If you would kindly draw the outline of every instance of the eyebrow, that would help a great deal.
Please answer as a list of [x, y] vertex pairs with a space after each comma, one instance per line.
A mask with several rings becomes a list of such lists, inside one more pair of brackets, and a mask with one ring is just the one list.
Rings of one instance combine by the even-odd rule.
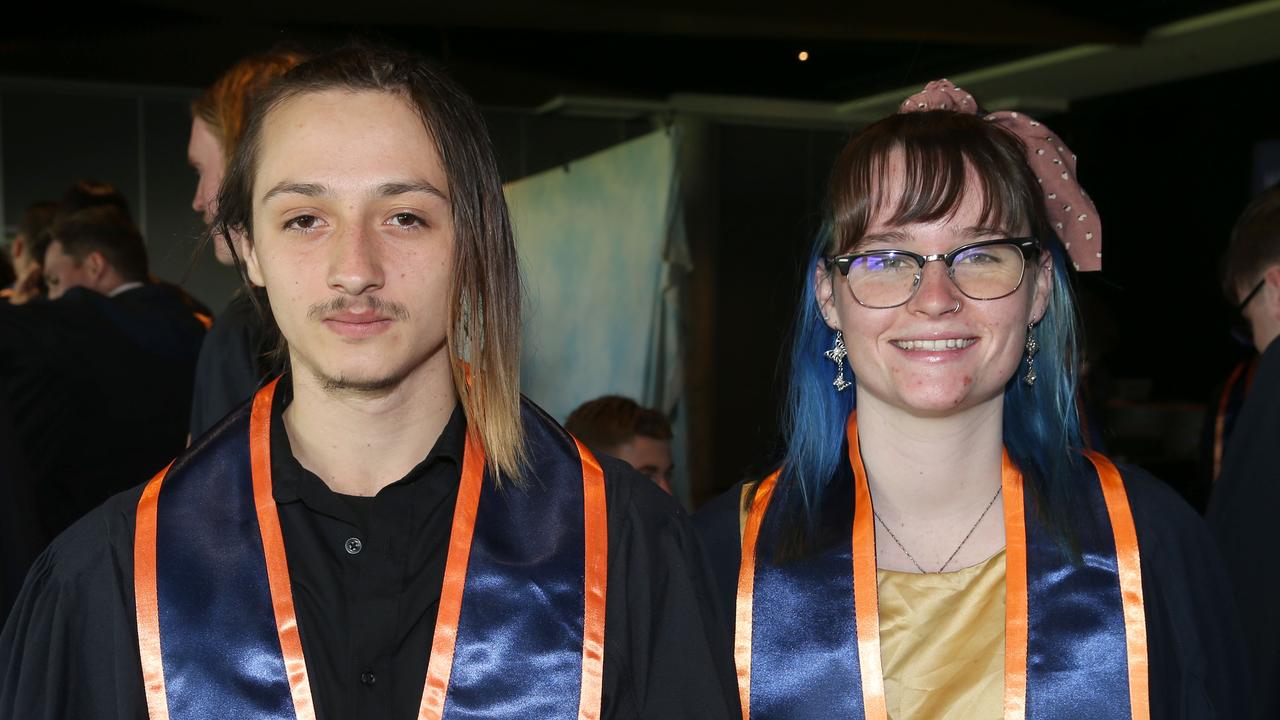
[[[424, 180], [383, 183], [374, 191], [374, 195], [383, 198], [412, 193], [421, 193], [435, 196], [448, 203], [450, 199], [431, 183]], [[333, 195], [331, 188], [323, 184], [317, 183], [299, 183], [285, 180], [279, 183], [266, 192], [263, 196], [261, 202], [266, 202], [279, 195], [292, 194], [302, 195], [308, 197], [324, 197]]]
[[[856, 244], [859, 246], [888, 243], [898, 243], [911, 240], [911, 236], [899, 230], [890, 230], [866, 235]], [[962, 238], [975, 239], [992, 236], [1007, 235], [1005, 231], [991, 227], [974, 226], [961, 230], [959, 234]]]

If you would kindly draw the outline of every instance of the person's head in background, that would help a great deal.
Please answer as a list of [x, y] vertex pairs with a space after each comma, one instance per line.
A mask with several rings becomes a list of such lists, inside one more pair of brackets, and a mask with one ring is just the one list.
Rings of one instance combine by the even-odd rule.
[[[207, 226], [211, 225], [216, 214], [218, 192], [227, 167], [243, 135], [247, 109], [255, 98], [273, 81], [304, 60], [304, 55], [289, 51], [274, 51], [242, 59], [227, 71], [197, 99], [191, 103], [192, 125], [188, 149], [188, 161], [197, 174], [198, 180], [191, 206], [200, 215]], [[213, 243], [215, 255], [221, 264], [232, 266], [233, 259], [226, 241], [219, 239]]]
[[564, 427], [595, 452], [611, 455], [625, 461], [669, 493], [673, 490], [670, 483], [673, 469], [671, 442], [673, 435], [669, 419], [657, 409], [643, 407], [630, 398], [610, 395], [595, 399], [581, 405], [569, 415]]
[[56, 300], [74, 287], [82, 287], [104, 295], [110, 295], [128, 284], [146, 282], [148, 274], [148, 262], [144, 242], [132, 220], [121, 212], [117, 206], [109, 204], [84, 209], [58, 220], [46, 234], [49, 240], [43, 259], [45, 280], [50, 300]]
[[76, 181], [64, 194], [55, 212], [54, 218], [55, 222], [69, 217], [83, 210], [104, 206], [114, 208], [122, 218], [132, 224], [133, 218], [128, 202], [121, 190], [112, 183], [98, 180], [82, 179]]
[[41, 242], [54, 218], [59, 204], [51, 202], [40, 202], [29, 206], [25, 211], [18, 225], [17, 232], [10, 248], [13, 271], [15, 275], [14, 286], [14, 302], [22, 302], [44, 295], [43, 273], [41, 265], [45, 243]]
[[1280, 185], [1260, 194], [1245, 208], [1233, 228], [1224, 264], [1223, 289], [1228, 301], [1234, 304], [1249, 326], [1254, 346], [1261, 353], [1280, 336]]

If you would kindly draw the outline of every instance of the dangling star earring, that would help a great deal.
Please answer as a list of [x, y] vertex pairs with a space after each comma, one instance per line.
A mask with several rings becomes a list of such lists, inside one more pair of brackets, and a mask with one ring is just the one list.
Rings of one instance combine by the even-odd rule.
[[845, 379], [844, 370], [844, 361], [847, 356], [847, 350], [843, 340], [842, 332], [837, 330], [835, 334], [835, 340], [832, 348], [824, 353], [825, 356], [836, 364], [838, 369], [836, 376], [832, 383], [838, 392], [845, 390], [853, 384]]
[[1034, 365], [1034, 357], [1038, 350], [1038, 345], [1033, 334], [1034, 324], [1028, 322], [1025, 348], [1027, 363], [1027, 370], [1023, 377], [1025, 384], [1029, 386], [1033, 386], [1037, 378]]

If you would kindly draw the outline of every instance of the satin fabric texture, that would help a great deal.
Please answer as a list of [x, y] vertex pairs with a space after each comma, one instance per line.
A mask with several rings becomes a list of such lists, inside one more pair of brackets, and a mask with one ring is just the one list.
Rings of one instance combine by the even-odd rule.
[[[794, 541], [778, 514], [768, 512], [780, 473], [767, 477], [756, 490], [745, 522], [736, 614], [735, 651], [744, 718], [799, 720], [837, 717], [882, 720], [887, 717], [881, 663], [874, 532], [869, 487], [859, 453], [855, 412], [849, 419], [846, 436], [846, 457], [827, 488], [813, 544], [798, 556], [785, 545]], [[1006, 536], [1006, 598], [1003, 715], [1007, 720], [1062, 718], [1148, 718], [1146, 638], [1137, 538], [1122, 481], [1114, 465], [1100, 455], [1087, 453], [1091, 466], [1080, 479], [1081, 509], [1073, 519], [1075, 552], [1065, 549], [1041, 523], [1023, 487], [1022, 475], [1005, 453], [1002, 474]]]
[[[590, 452], [527, 400], [521, 407], [531, 455], [529, 475], [521, 486], [503, 477], [500, 488], [488, 476], [481, 447], [468, 436], [433, 644], [419, 718], [533, 717], [596, 720], [600, 713], [607, 562], [607, 524], [602, 470]], [[269, 427], [276, 381], [258, 392], [251, 406], [235, 413], [147, 486], [139, 503], [135, 547], [135, 581], [140, 649], [150, 718], [254, 717], [275, 720], [314, 720], [315, 714], [289, 586], [288, 567], [271, 487]]]

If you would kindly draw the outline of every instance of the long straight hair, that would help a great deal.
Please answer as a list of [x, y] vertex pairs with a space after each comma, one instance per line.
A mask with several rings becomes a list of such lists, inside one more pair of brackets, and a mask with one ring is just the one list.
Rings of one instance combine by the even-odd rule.
[[[1022, 472], [1038, 515], [1064, 544], [1070, 545], [1069, 517], [1079, 501], [1074, 486], [1082, 464], [1080, 423], [1076, 404], [1079, 358], [1077, 319], [1064, 250], [1048, 221], [1038, 181], [1026, 162], [1020, 139], [981, 117], [946, 111], [895, 114], [868, 127], [849, 142], [834, 166], [830, 182], [828, 218], [813, 245], [794, 321], [783, 429], [787, 444], [779, 486], [780, 523], [801, 538], [813, 539], [823, 495], [843, 458], [845, 425], [856, 404], [854, 391], [839, 392], [832, 386], [833, 366], [822, 353], [832, 347], [835, 333], [824, 323], [812, 280], [826, 257], [848, 252], [860, 242], [876, 212], [888, 212], [889, 225], [940, 221], [953, 215], [967, 193], [979, 193], [982, 199], [981, 224], [1010, 230], [1027, 224], [1053, 260], [1052, 285], [1047, 309], [1037, 328], [1036, 385], [1025, 385], [1017, 372], [1007, 383], [1004, 394], [1003, 437], [1008, 452]], [[902, 171], [900, 177], [890, 177], [891, 164]]]
[[[263, 127], [271, 111], [295, 97], [332, 90], [385, 92], [402, 98], [418, 112], [439, 153], [449, 184], [455, 244], [446, 330], [454, 383], [469, 423], [469, 432], [484, 448], [491, 477], [505, 476], [520, 484], [527, 457], [520, 414], [521, 286], [512, 229], [488, 130], [474, 101], [453, 81], [418, 55], [356, 43], [300, 64], [275, 81], [255, 100], [219, 193], [218, 214], [210, 231], [215, 241], [241, 233], [253, 242], [253, 198]], [[230, 242], [243, 281], [251, 287], [244, 262]]]

